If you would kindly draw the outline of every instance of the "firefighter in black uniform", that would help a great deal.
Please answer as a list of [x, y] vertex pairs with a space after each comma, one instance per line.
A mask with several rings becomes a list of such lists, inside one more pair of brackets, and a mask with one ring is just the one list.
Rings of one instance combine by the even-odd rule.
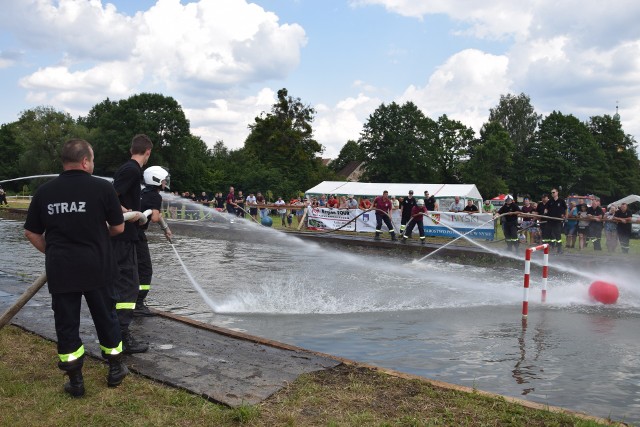
[[591, 205], [587, 210], [587, 216], [593, 220], [589, 223], [588, 231], [588, 235], [590, 239], [593, 244], [594, 250], [599, 251], [601, 250], [601, 242], [603, 227], [603, 223], [601, 222], [604, 217], [604, 211], [600, 205], [600, 200], [594, 199]]
[[562, 253], [562, 233], [563, 223], [567, 213], [567, 206], [565, 201], [559, 197], [558, 191], [555, 187], [551, 193], [552, 197], [549, 201], [547, 211], [548, 211], [547, 215], [554, 218], [559, 218], [556, 220], [550, 220], [548, 225], [549, 231], [549, 235], [551, 246], [556, 248], [558, 253]]
[[48, 287], [51, 294], [57, 340], [58, 367], [68, 375], [70, 380], [64, 387], [65, 391], [75, 397], [81, 397], [85, 392], [82, 371], [84, 356], [84, 347], [79, 334], [81, 301], [83, 294], [89, 308], [97, 333], [102, 354], [109, 362], [108, 385], [114, 387], [120, 384], [129, 371], [121, 361], [122, 341], [112, 293], [115, 272], [109, 236], [121, 233], [124, 229], [123, 215], [114, 189], [107, 181], [92, 177], [94, 156], [91, 145], [82, 139], [72, 139], [64, 144], [62, 151], [63, 172], [55, 179], [41, 186], [34, 196], [30, 204], [25, 224], [25, 235], [35, 248], [44, 253]]
[[401, 220], [400, 232], [403, 236], [408, 222], [412, 216], [412, 209], [417, 206], [416, 200], [413, 196], [413, 190], [410, 190], [408, 196], [409, 197], [404, 198], [401, 204]]
[[617, 228], [618, 238], [621, 247], [622, 253], [629, 253], [630, 244], [629, 242], [632, 230], [632, 215], [628, 208], [628, 206], [626, 203], [622, 203], [619, 208], [614, 215], [614, 220], [617, 224]]
[[[138, 239], [138, 223], [140, 219], [137, 215], [125, 224], [125, 231], [121, 234], [112, 238], [111, 241], [119, 272], [116, 282], [116, 308], [121, 330], [124, 352], [128, 354], [144, 352], [148, 350], [148, 344], [136, 340], [131, 334], [129, 329], [138, 296], [139, 284], [136, 247]], [[140, 211], [141, 205], [141, 188], [142, 168], [148, 161], [153, 144], [146, 135], [139, 134], [133, 137], [130, 151], [132, 157], [115, 172], [113, 185], [118, 195], [123, 212], [130, 211]]]
[[[503, 216], [503, 229], [507, 246], [507, 250], [517, 252], [519, 247], [518, 230], [518, 214], [511, 214]], [[505, 196], [505, 202], [498, 212], [499, 215], [510, 213], [515, 213], [520, 212], [520, 209], [514, 201], [513, 197], [510, 195]]]
[[[549, 220], [542, 218], [539, 222], [541, 233], [541, 242], [544, 244], [551, 244], [550, 233]], [[548, 215], [549, 201], [549, 197], [546, 193], [542, 195], [541, 202], [538, 203], [536, 210], [537, 214], [546, 216]]]
[[[143, 175], [145, 187], [142, 191], [141, 196], [141, 211], [151, 210], [150, 222], [159, 223], [167, 239], [171, 240], [172, 234], [161, 213], [162, 203], [162, 198], [160, 191], [168, 188], [169, 174], [165, 169], [159, 166], [151, 166], [144, 171]], [[139, 239], [136, 247], [138, 263], [138, 272], [140, 284], [135, 308], [133, 314], [135, 316], [152, 316], [154, 315], [146, 305], [145, 300], [151, 288], [152, 272], [152, 265], [148, 242], [145, 232], [149, 225], [148, 221], [139, 227]]]

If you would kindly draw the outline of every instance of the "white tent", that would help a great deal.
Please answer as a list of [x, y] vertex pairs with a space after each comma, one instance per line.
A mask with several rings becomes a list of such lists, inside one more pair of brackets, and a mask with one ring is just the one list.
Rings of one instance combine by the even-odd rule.
[[344, 181], [323, 181], [323, 182], [306, 191], [305, 196], [336, 195], [353, 195], [357, 198], [367, 196], [371, 198], [380, 195], [386, 190], [388, 191], [390, 196], [403, 197], [408, 196], [409, 190], [413, 190], [415, 198], [423, 198], [424, 191], [428, 191], [432, 195], [438, 200], [443, 208], [453, 201], [455, 196], [459, 196], [465, 203], [469, 199], [473, 201], [482, 210], [482, 197], [477, 188], [474, 184], [417, 184], [395, 183], [367, 183]]
[[626, 203], [628, 204], [636, 202], [640, 202], [640, 196], [636, 195], [629, 195], [617, 201], [610, 203], [609, 206], [613, 205], [617, 207], [618, 205], [619, 207], [622, 203]]

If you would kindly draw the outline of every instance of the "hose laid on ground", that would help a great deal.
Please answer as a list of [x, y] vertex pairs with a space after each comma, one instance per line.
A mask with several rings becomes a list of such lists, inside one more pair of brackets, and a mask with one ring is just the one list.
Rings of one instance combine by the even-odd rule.
[[[44, 285], [47, 281], [47, 277], [46, 273], [42, 273], [24, 292], [13, 305], [6, 310], [0, 318], [0, 330], [11, 321], [11, 320], [21, 309]], [[141, 225], [147, 222], [147, 216], [151, 214], [152, 210], [148, 210], [142, 213], [136, 211], [126, 212], [123, 215], [125, 221], [129, 220], [139, 213], [143, 217], [138, 221]]]

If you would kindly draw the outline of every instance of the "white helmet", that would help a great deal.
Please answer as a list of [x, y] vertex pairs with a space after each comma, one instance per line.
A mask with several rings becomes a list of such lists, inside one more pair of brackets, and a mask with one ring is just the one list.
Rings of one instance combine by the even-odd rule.
[[416, 205], [421, 207], [424, 206], [425, 203], [423, 199], [418, 199], [416, 203], [418, 204]]
[[507, 194], [505, 198], [505, 202], [508, 201], [512, 201], [514, 200], [512, 196], [509, 194]]
[[161, 182], [164, 180], [166, 183], [165, 187], [169, 189], [169, 181], [170, 177], [168, 172], [163, 168], [159, 166], [151, 166], [146, 169], [143, 174], [144, 180], [145, 185], [150, 186], [161, 186]]

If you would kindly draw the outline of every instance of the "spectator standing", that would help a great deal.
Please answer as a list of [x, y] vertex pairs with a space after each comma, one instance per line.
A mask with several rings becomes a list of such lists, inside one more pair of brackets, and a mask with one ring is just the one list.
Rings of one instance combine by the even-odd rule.
[[239, 190], [236, 196], [235, 196], [236, 216], [244, 218], [245, 216], [245, 199], [242, 191]]
[[626, 203], [622, 203], [617, 211], [615, 212], [614, 217], [617, 223], [617, 230], [618, 238], [620, 245], [622, 253], [629, 253], [629, 242], [631, 234], [632, 228], [632, 213], [628, 210], [628, 206]]
[[226, 209], [228, 213], [232, 215], [236, 215], [235, 202], [236, 198], [235, 194], [235, 190], [233, 186], [231, 186], [228, 194], [225, 201], [226, 205]]
[[0, 204], [8, 205], [8, 204], [5, 191], [4, 190], [1, 185], [0, 187]]
[[375, 198], [373, 204], [373, 205], [376, 210], [376, 230], [374, 238], [376, 240], [380, 240], [380, 235], [382, 232], [382, 223], [384, 222], [388, 228], [392, 240], [396, 241], [395, 231], [391, 221], [391, 212], [393, 208], [392, 202], [388, 196], [388, 191], [385, 190], [382, 195]]
[[449, 207], [449, 211], [452, 212], [461, 212], [463, 211], [465, 206], [464, 205], [459, 196], [455, 196], [454, 198], [454, 202], [451, 203]]
[[615, 206], [611, 205], [606, 213], [605, 212], [604, 218], [606, 221], [604, 225], [604, 229], [605, 233], [607, 249], [611, 253], [615, 252], [618, 244], [617, 225], [615, 221], [614, 221], [616, 209]]
[[578, 219], [577, 230], [579, 245], [580, 250], [586, 247], [587, 242], [586, 237], [588, 233], [589, 225], [590, 225], [588, 219], [587, 205], [583, 203], [580, 206], [580, 208], [576, 216]]
[[252, 193], [251, 192], [247, 198], [246, 197], [246, 202], [249, 208], [249, 212], [252, 218], [257, 221], [258, 209], [257, 204], [257, 200], [256, 196]]
[[436, 200], [434, 196], [429, 194], [429, 191], [424, 191], [424, 197], [425, 205], [426, 209], [430, 212], [437, 210], [437, 204]]
[[45, 266], [49, 291], [51, 295], [57, 341], [58, 368], [70, 377], [64, 388], [65, 392], [75, 397], [83, 396], [85, 392], [82, 371], [85, 349], [79, 334], [81, 302], [83, 295], [89, 308], [96, 330], [103, 357], [109, 361], [108, 386], [118, 386], [129, 372], [121, 360], [122, 344], [120, 328], [113, 301], [114, 260], [109, 237], [124, 232], [124, 223], [120, 203], [114, 189], [107, 181], [92, 177], [94, 166], [94, 154], [90, 143], [80, 139], [72, 139], [65, 143], [61, 152], [63, 171], [57, 178], [42, 185], [37, 191], [30, 204], [24, 226], [26, 237], [35, 248], [45, 254]]
[[220, 210], [220, 211], [224, 210], [225, 206], [225, 200], [222, 194], [222, 192], [218, 192], [215, 196], [216, 208]]
[[[281, 219], [282, 227], [286, 227], [287, 213], [287, 209], [285, 208], [278, 208], [277, 212]], [[278, 199], [275, 203], [276, 206], [283, 206], [286, 204], [282, 198], [283, 197], [278, 197]]]
[[505, 199], [505, 204], [499, 209], [498, 213], [501, 215], [506, 214], [511, 214], [503, 216], [503, 228], [506, 244], [507, 242], [507, 250], [517, 252], [519, 247], [518, 230], [518, 217], [516, 213], [520, 212], [520, 209], [514, 201], [513, 197], [511, 195], [507, 195]]
[[347, 209], [357, 209], [358, 207], [358, 202], [355, 198], [354, 195], [350, 195], [348, 196], [347, 205]]
[[[489, 199], [488, 199], [484, 201], [483, 210], [483, 211], [492, 215], [494, 228], [494, 237], [497, 233], [497, 221], [495, 221], [495, 219], [497, 215], [497, 210], [495, 206], [493, 205]], [[492, 239], [485, 239], [489, 241]]]
[[593, 199], [591, 206], [587, 210], [588, 217], [591, 219], [588, 236], [593, 245], [594, 250], [599, 251], [601, 250], [601, 240], [602, 236], [603, 226], [602, 220], [604, 216], [604, 211], [600, 205], [600, 199]]
[[359, 203], [359, 208], [362, 210], [367, 210], [371, 209], [372, 205], [372, 204], [368, 196], [363, 196]]
[[475, 213], [479, 213], [479, 208], [474, 204], [472, 200], [467, 200], [467, 204], [463, 210], [463, 211], [468, 213], [470, 214]]
[[337, 198], [333, 195], [331, 195], [330, 194], [329, 199], [327, 202], [327, 207], [330, 208], [338, 208], [339, 206], [339, 202]]
[[257, 192], [256, 199], [256, 203], [259, 209], [260, 217], [262, 219], [267, 216], [268, 216], [268, 212], [266, 208], [263, 207], [266, 205], [266, 201], [264, 197], [261, 192]]
[[[523, 217], [523, 222], [522, 220], [521, 226], [522, 230], [527, 238], [527, 242], [533, 243], [532, 229], [535, 225], [535, 221], [530, 217]], [[527, 214], [531, 214], [535, 212], [530, 200], [527, 196], [523, 200], [523, 205], [521, 208], [521, 212]]]
[[569, 248], [575, 248], [576, 239], [577, 225], [578, 221], [576, 219], [578, 216], [578, 211], [575, 201], [571, 201], [568, 210], [568, 219], [566, 222], [566, 231], [567, 241], [566, 246]]
[[404, 235], [407, 224], [412, 218], [412, 209], [417, 206], [416, 200], [413, 196], [414, 193], [413, 190], [409, 190], [408, 197], [404, 198], [400, 204], [401, 214], [401, 218], [400, 233]]
[[[139, 342], [134, 338], [129, 330], [138, 295], [140, 280], [139, 282], [136, 246], [139, 240], [138, 222], [140, 218], [136, 216], [125, 224], [125, 229], [122, 234], [112, 237], [111, 241], [118, 268], [118, 277], [115, 288], [116, 294], [116, 309], [120, 325], [124, 351], [128, 354], [145, 352], [149, 349], [147, 343]], [[130, 150], [132, 157], [115, 172], [113, 185], [118, 195], [123, 211], [141, 211], [141, 192], [142, 168], [147, 162], [150, 156], [153, 145], [149, 137], [142, 134], [133, 137]]]

